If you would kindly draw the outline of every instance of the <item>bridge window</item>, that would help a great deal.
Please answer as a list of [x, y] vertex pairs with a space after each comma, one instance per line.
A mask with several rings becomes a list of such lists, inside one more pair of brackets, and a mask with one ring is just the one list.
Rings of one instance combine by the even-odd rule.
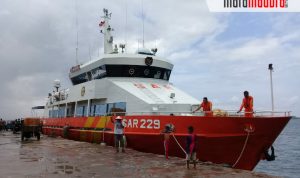
[[108, 104], [101, 104], [99, 105], [94, 105], [94, 116], [102, 116], [106, 115], [107, 105]]
[[150, 78], [161, 79], [165, 80], [169, 80], [170, 74], [171, 74], [171, 70], [163, 68], [151, 66], [146, 66], [128, 65], [106, 65], [106, 69], [107, 75], [105, 76], [112, 77], [131, 77]]
[[60, 108], [58, 111], [58, 117], [65, 117], [65, 108]]
[[87, 72], [71, 78], [72, 83], [75, 85], [86, 82], [91, 80], [100, 79], [106, 77], [131, 77], [148, 78], [152, 78], [166, 80], [168, 81], [171, 73], [171, 70], [164, 68], [157, 67], [153, 66], [149, 66], [129, 65], [102, 65], [104, 66], [97, 67]]
[[120, 102], [116, 103], [112, 103], [108, 104], [108, 108], [107, 113], [109, 114], [116, 113], [118, 115], [125, 115], [126, 109], [126, 103], [124, 102]]
[[85, 116], [86, 110], [86, 106], [78, 106], [76, 110], [76, 116], [80, 116], [81, 117]]
[[59, 114], [58, 110], [49, 110], [49, 117], [52, 118], [57, 118], [58, 116], [58, 112]]
[[86, 73], [82, 73], [84, 74], [81, 74], [75, 77], [71, 78], [71, 80], [73, 84], [74, 85], [75, 85], [86, 82], [87, 80], [88, 82], [88, 77]]

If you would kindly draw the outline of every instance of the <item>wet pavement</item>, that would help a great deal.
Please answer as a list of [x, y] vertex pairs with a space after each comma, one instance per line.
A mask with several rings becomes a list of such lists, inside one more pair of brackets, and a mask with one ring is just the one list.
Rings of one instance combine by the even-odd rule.
[[133, 178], [131, 177], [146, 178], [166, 177], [175, 178], [208, 177], [257, 177], [261, 178], [268, 177], [275, 177], [270, 175], [256, 173], [249, 171], [237, 170], [224, 167], [217, 165], [213, 165], [204, 163], [198, 164], [196, 169], [187, 170], [185, 167], [185, 160], [180, 158], [172, 157], [166, 161], [162, 155], [158, 155], [138, 152], [130, 149], [126, 149], [126, 153], [115, 153], [115, 148], [108, 146], [101, 146], [101, 145], [62, 139], [63, 138], [53, 138], [46, 136], [42, 136], [40, 142], [33, 138], [22, 142], [21, 143], [20, 134], [13, 134], [10, 132], [0, 132], [0, 178], [15, 178], [24, 177], [28, 178], [51, 177], [89, 177], [124, 177]]

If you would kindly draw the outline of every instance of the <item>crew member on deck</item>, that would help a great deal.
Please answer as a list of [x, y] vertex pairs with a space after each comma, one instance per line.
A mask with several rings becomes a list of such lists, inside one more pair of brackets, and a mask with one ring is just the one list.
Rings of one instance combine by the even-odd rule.
[[240, 107], [239, 111], [237, 113], [241, 112], [243, 108], [245, 108], [244, 113], [245, 111], [245, 117], [253, 117], [253, 97], [251, 96], [249, 96], [249, 92], [248, 91], [244, 91], [244, 98]]
[[205, 98], [204, 96], [203, 101], [198, 108], [194, 111], [192, 112], [194, 113], [202, 108], [203, 108], [203, 113], [204, 111], [205, 116], [213, 116], [212, 109], [212, 103], [209, 101], [208, 100], [206, 96]]

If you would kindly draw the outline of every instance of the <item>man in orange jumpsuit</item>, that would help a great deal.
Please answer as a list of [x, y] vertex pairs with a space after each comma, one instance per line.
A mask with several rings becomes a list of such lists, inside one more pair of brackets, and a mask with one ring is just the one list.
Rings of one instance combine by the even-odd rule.
[[245, 109], [245, 117], [253, 117], [253, 97], [251, 96], [249, 96], [249, 92], [248, 91], [244, 91], [244, 98], [240, 107], [239, 111], [237, 113], [241, 112], [244, 107]]
[[203, 113], [204, 111], [205, 116], [213, 116], [212, 109], [212, 103], [209, 101], [208, 100], [206, 96], [205, 98], [204, 96], [203, 101], [198, 108], [194, 111], [192, 112], [194, 113], [200, 109], [203, 108]]

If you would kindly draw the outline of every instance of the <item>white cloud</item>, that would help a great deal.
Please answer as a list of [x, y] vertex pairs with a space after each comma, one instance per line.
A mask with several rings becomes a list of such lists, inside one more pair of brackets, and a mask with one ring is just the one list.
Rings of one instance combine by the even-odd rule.
[[289, 100], [289, 104], [294, 105], [299, 104], [299, 96], [294, 96], [290, 98], [289, 98], [288, 102]]
[[[294, 23], [287, 23], [281, 18], [277, 18], [276, 22], [269, 28], [269, 32], [262, 37], [252, 36], [228, 39], [224, 40], [215, 38], [211, 38], [198, 44], [198, 48], [187, 49], [171, 55], [178, 67], [175, 66], [176, 79], [173, 75], [172, 80], [179, 80], [178, 84], [186, 90], [189, 90], [191, 94], [199, 98], [206, 96], [217, 99], [218, 103], [224, 108], [238, 108], [240, 104], [235, 97], [235, 102], [225, 96], [235, 96], [240, 93], [240, 101], [242, 98], [242, 92], [248, 89], [255, 98], [255, 109], [270, 110], [271, 106], [269, 71], [267, 69], [268, 63], [273, 63], [275, 69], [273, 75], [275, 102], [276, 110], [292, 110], [294, 115], [300, 115], [300, 110], [299, 103], [293, 103], [283, 99], [289, 97], [289, 93], [297, 93], [300, 86], [300, 80], [296, 79], [300, 77], [299, 67], [300, 63], [300, 56], [299, 51], [300, 43], [299, 38], [300, 32], [291, 27]], [[290, 14], [289, 18], [293, 19], [297, 17]], [[285, 26], [277, 25], [283, 22]], [[201, 77], [201, 82], [194, 82], [199, 80]], [[190, 86], [192, 84], [197, 86]], [[188, 61], [183, 59], [189, 59]]]

